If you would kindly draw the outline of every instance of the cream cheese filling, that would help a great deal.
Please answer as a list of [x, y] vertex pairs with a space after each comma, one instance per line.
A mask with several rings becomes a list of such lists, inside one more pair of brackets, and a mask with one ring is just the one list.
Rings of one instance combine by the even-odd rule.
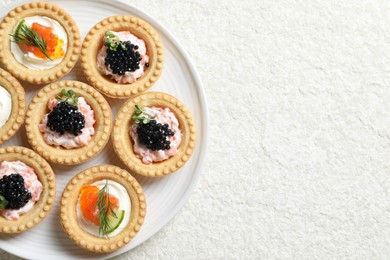
[[4, 126], [8, 119], [11, 113], [12, 109], [12, 99], [10, 93], [5, 89], [1, 86], [0, 87], [0, 128]]
[[[107, 48], [104, 44], [97, 55], [97, 68], [102, 74], [109, 75], [116, 81], [121, 84], [130, 83], [134, 82], [144, 74], [144, 68], [145, 64], [149, 62], [149, 57], [146, 53], [146, 46], [145, 41], [139, 38], [132, 34], [128, 31], [119, 31], [121, 32], [108, 31], [117, 37], [122, 41], [129, 41], [133, 44], [138, 46], [137, 52], [139, 53], [142, 59], [137, 70], [133, 71], [126, 71], [124, 75], [114, 74], [110, 67], [105, 65], [105, 59], [107, 55]], [[103, 40], [107, 38], [106, 35]]]
[[[24, 52], [15, 42], [11, 41], [11, 51], [18, 62], [22, 64], [26, 67], [32, 70], [44, 70], [49, 69], [55, 66], [60, 63], [64, 59], [62, 58], [52, 60], [39, 58], [30, 52]], [[64, 42], [62, 48], [65, 54], [67, 50], [68, 40], [67, 34], [64, 28], [56, 21], [48, 17], [42, 16], [34, 16], [30, 17], [24, 17], [27, 26], [31, 27], [34, 22], [36, 22], [44, 26], [53, 28], [53, 33], [57, 35], [60, 40], [61, 38]], [[13, 34], [19, 24], [19, 23], [14, 27]]]
[[[126, 189], [120, 184], [114, 181], [108, 180], [109, 191], [110, 195], [113, 195], [119, 199], [119, 210], [124, 210], [125, 212], [124, 218], [122, 222], [118, 228], [112, 232], [107, 235], [108, 237], [112, 237], [120, 233], [127, 225], [130, 219], [131, 211], [131, 201]], [[100, 237], [103, 236], [99, 232], [99, 227], [87, 220], [83, 217], [81, 212], [79, 200], [76, 207], [76, 213], [78, 221], [82, 229], [93, 235]], [[106, 184], [106, 180], [100, 180], [90, 184], [93, 186], [97, 186], [100, 190]]]
[[166, 150], [154, 150], [149, 149], [143, 144], [139, 142], [137, 132], [137, 124], [133, 124], [131, 125], [129, 133], [135, 143], [133, 147], [134, 151], [144, 164], [149, 164], [153, 162], [157, 162], [165, 160], [177, 153], [182, 139], [182, 133], [179, 127], [179, 123], [173, 112], [169, 108], [151, 107], [143, 107], [143, 110], [147, 113], [142, 113], [141, 116], [152, 118], [158, 122], [156, 123], [168, 124], [169, 128], [174, 132], [174, 135], [167, 138], [170, 142], [170, 149]]
[[9, 220], [18, 220], [21, 215], [31, 210], [39, 199], [41, 195], [43, 188], [42, 183], [38, 179], [34, 169], [24, 163], [20, 161], [3, 161], [0, 165], [0, 179], [7, 175], [15, 173], [19, 174], [23, 177], [24, 181], [25, 187], [31, 194], [31, 199], [22, 207], [18, 209], [8, 209], [0, 210], [0, 214], [5, 218]]

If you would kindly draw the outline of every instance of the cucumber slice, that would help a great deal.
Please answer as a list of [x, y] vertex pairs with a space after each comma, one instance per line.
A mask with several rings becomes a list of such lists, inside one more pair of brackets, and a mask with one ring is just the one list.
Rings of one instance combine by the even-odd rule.
[[111, 227], [110, 229], [106, 231], [106, 235], [107, 234], [111, 233], [119, 227], [122, 222], [124, 218], [125, 212], [124, 210], [116, 210], [115, 213], [116, 217], [115, 217], [111, 214], [108, 219], [111, 225]]

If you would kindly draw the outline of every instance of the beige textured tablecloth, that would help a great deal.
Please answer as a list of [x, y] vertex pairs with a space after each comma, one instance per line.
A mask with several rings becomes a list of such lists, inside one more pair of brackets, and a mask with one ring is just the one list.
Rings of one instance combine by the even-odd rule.
[[[168, 225], [141, 246], [114, 259], [249, 259], [260, 258], [327, 259], [331, 258], [370, 259], [387, 258], [390, 254], [390, 101], [390, 1], [289, 1], [285, 0], [265, 1], [249, 0], [243, 1], [169, 0], [132, 0], [132, 4], [145, 11], [168, 28], [188, 52], [199, 72], [207, 95], [210, 115], [210, 137], [207, 157], [200, 181], [186, 205]], [[0, 252], [0, 259], [18, 259], [4, 252]]]

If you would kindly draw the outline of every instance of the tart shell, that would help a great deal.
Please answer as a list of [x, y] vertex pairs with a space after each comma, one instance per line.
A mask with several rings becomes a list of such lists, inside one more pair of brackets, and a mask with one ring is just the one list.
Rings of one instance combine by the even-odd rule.
[[[130, 16], [113, 16], [105, 19], [95, 25], [86, 36], [82, 46], [81, 55], [81, 65], [88, 82], [102, 93], [113, 98], [127, 98], [133, 95], [143, 92], [149, 88], [157, 81], [161, 74], [164, 60], [164, 52], [162, 43], [156, 31], [146, 22], [138, 18]], [[99, 51], [103, 44], [103, 38], [106, 31], [129, 31], [139, 38], [144, 40], [146, 45], [147, 53], [149, 57], [149, 66], [143, 75], [134, 82], [129, 84], [120, 84], [99, 72], [96, 65], [96, 58]]]
[[[112, 252], [122, 247], [131, 241], [140, 229], [144, 221], [146, 213], [146, 203], [144, 194], [142, 189], [138, 182], [126, 171], [114, 165], [101, 165], [90, 168], [79, 173], [71, 179], [65, 188], [61, 198], [60, 207], [60, 219], [63, 229], [70, 239], [74, 241], [80, 247], [94, 252], [101, 253]], [[131, 202], [131, 217], [126, 227], [118, 235], [108, 238], [95, 236], [82, 229], [78, 223], [76, 209], [80, 191], [83, 186], [92, 184], [94, 182], [102, 179], [106, 179], [114, 181], [122, 185], [128, 192]]]
[[[112, 115], [110, 107], [108, 103], [103, 96], [92, 87], [84, 83], [76, 81], [59, 81], [48, 85], [41, 89], [33, 99], [28, 107], [26, 121], [26, 130], [28, 141], [34, 150], [48, 161], [59, 164], [72, 165], [79, 164], [97, 155], [102, 150], [109, 140], [112, 126]], [[95, 133], [87, 145], [83, 147], [72, 149], [60, 148], [47, 144], [43, 137], [43, 133], [39, 130], [38, 126], [41, 122], [45, 114], [49, 112], [47, 105], [49, 99], [56, 96], [63, 89], [71, 89], [80, 97], [84, 97], [86, 101], [94, 111], [96, 121], [94, 125]]]
[[[194, 122], [191, 114], [188, 109], [177, 99], [171, 95], [159, 92], [149, 92], [138, 95], [127, 101], [120, 109], [115, 120], [113, 131], [113, 141], [115, 151], [124, 164], [133, 172], [142, 175], [150, 177], [164, 176], [173, 173], [183, 166], [189, 159], [192, 154], [195, 147], [196, 135]], [[129, 134], [132, 117], [135, 113], [135, 107], [136, 103], [142, 107], [150, 106], [165, 107], [169, 108], [175, 115], [179, 122], [179, 127], [182, 133], [182, 140], [176, 154], [161, 162], [154, 162], [150, 164], [144, 164], [134, 151], [133, 147], [134, 143]]]
[[39, 180], [42, 184], [43, 190], [39, 199], [31, 210], [20, 216], [19, 219], [14, 221], [5, 219], [0, 215], [0, 233], [19, 233], [31, 228], [39, 223], [47, 216], [51, 209], [55, 200], [56, 194], [56, 182], [54, 173], [49, 164], [40, 156], [31, 150], [23, 147], [15, 146], [10, 147], [4, 147], [0, 148], [0, 162], [7, 161], [21, 161], [33, 168]]
[[12, 107], [10, 116], [5, 124], [0, 129], [0, 144], [6, 141], [15, 135], [15, 134], [23, 123], [25, 119], [26, 101], [26, 97], [25, 92], [23, 88], [16, 78], [15, 78], [10, 74], [4, 70], [0, 68], [0, 85], [10, 93], [12, 101]]
[[[62, 9], [57, 6], [50, 3], [40, 2], [34, 2], [32, 3], [28, 3], [11, 10], [4, 18], [0, 25], [0, 61], [4, 66], [12, 75], [21, 80], [36, 84], [49, 83], [61, 78], [70, 72], [76, 63], [79, 57], [81, 44], [79, 30], [75, 22], [71, 16]], [[11, 43], [13, 31], [16, 25], [25, 17], [36, 16], [36, 15], [45, 16], [57, 21], [62, 26], [66, 32], [68, 37], [68, 45], [66, 53], [61, 62], [52, 68], [44, 70], [31, 70], [20, 63], [16, 60], [11, 50]]]

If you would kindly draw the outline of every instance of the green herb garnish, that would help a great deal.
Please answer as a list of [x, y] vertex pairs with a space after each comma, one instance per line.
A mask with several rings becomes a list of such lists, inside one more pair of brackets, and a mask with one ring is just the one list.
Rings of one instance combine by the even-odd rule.
[[[136, 110], [135, 113], [137, 115], [132, 117], [132, 118], [136, 124], [142, 123], [143, 124], [148, 124], [152, 118], [154, 118], [155, 117], [149, 114], [144, 110], [143, 111], [142, 107], [137, 104], [138, 105], [135, 105]], [[149, 116], [150, 117], [143, 116], [142, 114]]]
[[3, 209], [5, 209], [8, 204], [8, 202], [1, 194], [0, 197], [0, 210]]
[[31, 30], [26, 24], [25, 20], [22, 20], [15, 31], [15, 34], [11, 35], [12, 36], [14, 40], [12, 41], [18, 44], [22, 44], [37, 47], [48, 59], [53, 60], [48, 56], [47, 51], [47, 44], [45, 40], [34, 30]]
[[104, 45], [108, 47], [110, 50], [115, 51], [116, 51], [119, 45], [121, 46], [124, 51], [126, 48], [125, 44], [122, 43], [124, 42], [120, 40], [119, 37], [115, 36], [112, 32], [108, 31], [104, 34], [107, 36], [108, 36], [104, 41]]
[[66, 89], [62, 89], [61, 93], [57, 95], [56, 94], [56, 99], [62, 102], [66, 102], [71, 103], [75, 105], [77, 105], [78, 101], [78, 97], [76, 97], [76, 95], [74, 91], [72, 90], [67, 91]]
[[109, 217], [112, 216], [112, 217], [117, 218], [117, 216], [114, 210], [115, 205], [109, 200], [110, 194], [109, 196], [109, 191], [108, 180], [106, 180], [106, 184], [100, 190], [98, 194], [98, 200], [96, 204], [96, 208], [98, 209], [98, 216], [100, 225], [99, 226], [99, 234], [106, 235], [110, 232], [108, 232], [112, 227]]

